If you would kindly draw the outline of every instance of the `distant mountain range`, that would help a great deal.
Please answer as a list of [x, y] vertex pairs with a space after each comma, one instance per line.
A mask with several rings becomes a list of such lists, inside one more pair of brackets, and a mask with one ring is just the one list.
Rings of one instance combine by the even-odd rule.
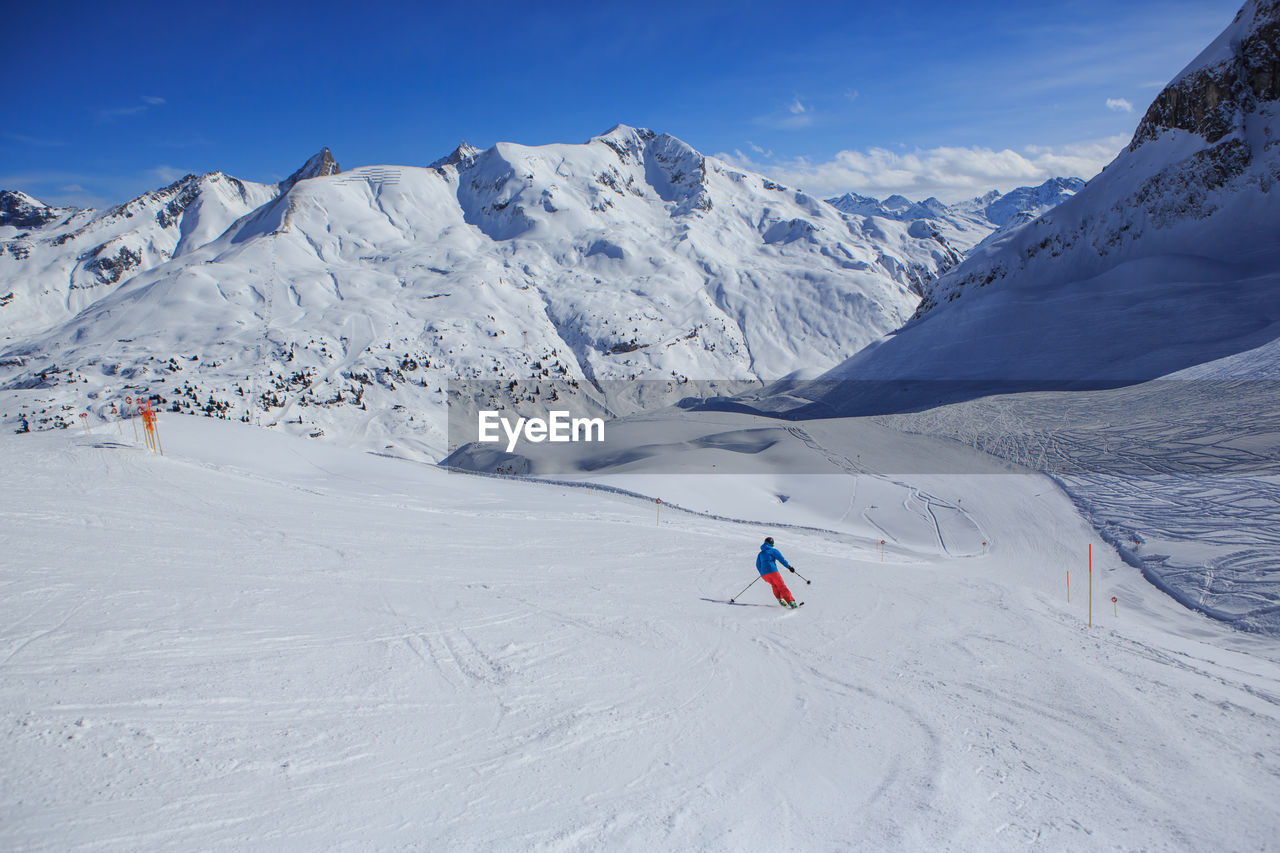
[[920, 223], [915, 226], [917, 235], [932, 233], [940, 234], [952, 245], [966, 253], [996, 232], [1017, 227], [1033, 220], [1079, 192], [1085, 185], [1085, 180], [1073, 177], [1055, 177], [1036, 187], [1020, 187], [1003, 194], [994, 190], [982, 196], [954, 204], [946, 204], [933, 197], [917, 203], [897, 193], [881, 200], [851, 192], [828, 200], [834, 207], [848, 214], [879, 217], [910, 223]]

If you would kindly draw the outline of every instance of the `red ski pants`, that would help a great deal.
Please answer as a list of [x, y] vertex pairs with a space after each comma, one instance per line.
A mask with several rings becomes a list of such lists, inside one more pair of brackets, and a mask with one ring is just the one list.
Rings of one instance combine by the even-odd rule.
[[762, 576], [770, 585], [776, 598], [789, 602], [794, 601], [794, 597], [785, 584], [780, 571], [775, 571]]

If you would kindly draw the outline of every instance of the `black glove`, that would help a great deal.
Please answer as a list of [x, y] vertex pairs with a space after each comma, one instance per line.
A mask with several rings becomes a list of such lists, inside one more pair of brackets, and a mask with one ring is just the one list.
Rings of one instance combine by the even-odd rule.
[[796, 571], [794, 567], [788, 566], [789, 570], [791, 573], [795, 573], [795, 571]]

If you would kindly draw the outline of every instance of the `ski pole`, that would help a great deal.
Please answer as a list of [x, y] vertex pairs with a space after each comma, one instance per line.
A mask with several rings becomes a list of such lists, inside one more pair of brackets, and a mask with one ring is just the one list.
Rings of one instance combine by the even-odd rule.
[[804, 580], [806, 584], [811, 584], [811, 581], [806, 578], [798, 572], [796, 571], [794, 567], [789, 567], [791, 572], [795, 574], [803, 580]]
[[750, 584], [739, 593], [728, 601], [730, 604], [735, 603], [736, 598], [739, 597], [747, 591], [755, 582], [759, 580], [761, 576], [757, 576]]

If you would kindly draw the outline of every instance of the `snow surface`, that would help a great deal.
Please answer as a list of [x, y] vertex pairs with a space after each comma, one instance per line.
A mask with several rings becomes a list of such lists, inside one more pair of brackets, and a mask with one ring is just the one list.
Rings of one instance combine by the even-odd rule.
[[[8, 345], [0, 357], [0, 705], [10, 729], [0, 748], [0, 850], [330, 849], [548, 850], [683, 849], [1268, 849], [1280, 829], [1280, 595], [1276, 594], [1277, 370], [1275, 104], [1264, 104], [1218, 147], [1175, 129], [1126, 152], [1078, 194], [1027, 226], [998, 235], [936, 283], [956, 250], [940, 232], [875, 214], [854, 216], [698, 153], [675, 138], [621, 126], [581, 146], [464, 146], [429, 168], [371, 167], [269, 187], [194, 175], [107, 214], [68, 211], [28, 232], [0, 225], [0, 303]], [[609, 423], [612, 445], [523, 448], [515, 457], [463, 448], [449, 462], [489, 469], [516, 464], [542, 482], [452, 473], [414, 461], [443, 455], [444, 384], [453, 378], [556, 379], [588, 386], [657, 375], [677, 397], [690, 376], [753, 380], [815, 373], [900, 322], [925, 283], [919, 318], [838, 367], [824, 386], [788, 379], [764, 395], [645, 413]], [[232, 423], [161, 415], [165, 457], [149, 454], [110, 410], [127, 393], [333, 442], [312, 441]], [[768, 533], [801, 571], [785, 577], [807, 605], [786, 613], [754, 581], [754, 553]], [[1221, 62], [1256, 16], [1243, 16], [1198, 62]], [[1064, 394], [1063, 382], [1144, 383]], [[38, 428], [73, 428], [14, 436], [19, 414]], [[991, 395], [1012, 379], [1039, 393]], [[308, 168], [336, 171], [325, 151]], [[889, 389], [915, 377], [943, 384]]]
[[[990, 468], [933, 479], [922, 490], [962, 510], [936, 519], [944, 542], [980, 529], [989, 547], [945, 554], [916, 506], [885, 502], [872, 517], [903, 535], [882, 557], [874, 535], [736, 523], [664, 507], [658, 525], [653, 500], [590, 489], [474, 477], [213, 420], [161, 416], [164, 458], [148, 453], [123, 429], [0, 436], [0, 585], [0, 702], [8, 728], [0, 753], [0, 848], [31, 850], [347, 849], [364, 850], [869, 849], [1266, 849], [1275, 839], [1280, 788], [1280, 647], [1275, 639], [1237, 633], [1175, 605], [1106, 547], [1048, 479]], [[785, 576], [806, 607], [783, 613], [757, 583], [733, 606], [724, 603], [754, 578], [753, 553], [768, 532], [811, 584]], [[763, 489], [754, 508], [731, 477], [708, 477], [703, 499], [767, 521], [780, 505]], [[845, 489], [882, 489], [885, 477], [828, 475]], [[1093, 544], [1093, 628], [1087, 624], [1085, 547]], [[970, 451], [956, 448], [958, 470], [974, 466]]]

